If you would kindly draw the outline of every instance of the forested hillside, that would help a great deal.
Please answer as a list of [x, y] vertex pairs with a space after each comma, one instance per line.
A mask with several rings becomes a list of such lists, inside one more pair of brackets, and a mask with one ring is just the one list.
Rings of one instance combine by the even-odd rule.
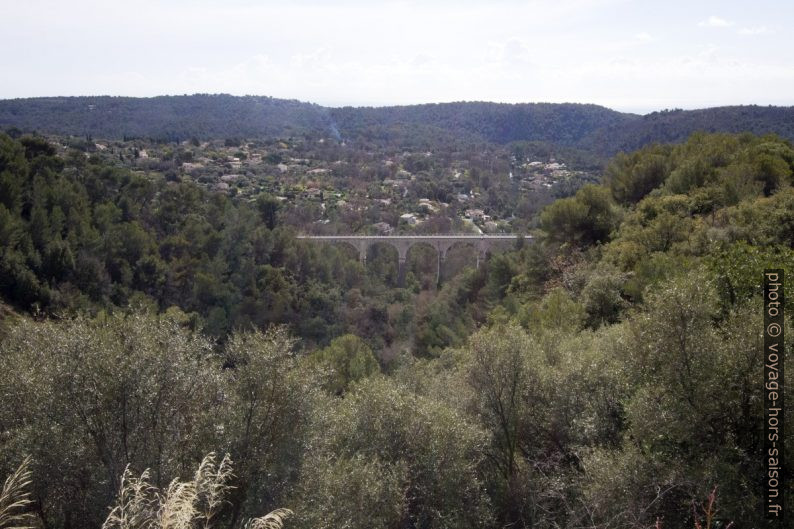
[[347, 107], [329, 110], [341, 132], [348, 137], [370, 137], [380, 131], [392, 131], [404, 128], [409, 131], [421, 127], [432, 127], [457, 136], [466, 135], [499, 144], [515, 141], [544, 141], [566, 146], [578, 145], [586, 136], [603, 127], [617, 127], [637, 119], [636, 115], [624, 114], [596, 105], [539, 103], [523, 104], [503, 104], [480, 102], [432, 104], [394, 107], [364, 108]]
[[93, 97], [64, 97], [0, 100], [0, 128], [16, 127], [24, 131], [114, 139], [143, 137], [172, 141], [179, 141], [195, 137], [202, 139], [214, 138], [287, 136], [292, 133], [302, 134], [308, 132], [330, 130], [325, 109], [313, 104], [267, 97], [195, 94], [191, 95], [144, 98], [99, 96]]
[[129, 170], [93, 160], [76, 151], [67, 159], [56, 157], [53, 148], [41, 138], [23, 138], [18, 142], [0, 135], [2, 153], [0, 157], [0, 242], [3, 248], [0, 277], [0, 293], [23, 311], [36, 307], [51, 313], [89, 311], [140, 303], [160, 310], [175, 309], [217, 337], [236, 327], [262, 327], [271, 323], [294, 323], [321, 341], [338, 334], [344, 319], [339, 313], [342, 293], [356, 288], [368, 291], [367, 281], [339, 250], [295, 244], [293, 229], [276, 225], [271, 218], [279, 206], [267, 194], [252, 202], [234, 202], [225, 194], [208, 192], [192, 182], [169, 182], [160, 174], [135, 174]]
[[[417, 254], [406, 289], [394, 283], [394, 257], [379, 252], [364, 269], [347, 249], [304, 245], [293, 238], [300, 214], [273, 195], [212, 190], [184, 176], [128, 167], [131, 144], [90, 154], [40, 137], [0, 138], [0, 293], [17, 312], [2, 311], [0, 354], [7, 375], [0, 380], [0, 475], [8, 475], [30, 454], [35, 515], [52, 528], [99, 527], [108, 515], [126, 466], [163, 490], [174, 477], [189, 479], [207, 452], [229, 453], [235, 469], [228, 498], [211, 522], [227, 528], [281, 506], [295, 511], [286, 527], [415, 528], [676, 528], [704, 526], [712, 495], [718, 510], [713, 527], [764, 527], [761, 269], [771, 267], [786, 269], [786, 333], [794, 333], [794, 147], [774, 135], [694, 134], [681, 144], [652, 145], [610, 159], [600, 184], [588, 184], [544, 207], [527, 226], [537, 237], [489, 258], [478, 270], [464, 262], [438, 286], [421, 279], [430, 261]], [[398, 160], [419, 175], [445, 174], [444, 156], [408, 155]], [[481, 184], [483, 173], [472, 156], [453, 180]], [[523, 162], [517, 146], [484, 159], [498, 167], [499, 156]], [[341, 183], [347, 164], [338, 164], [326, 173]], [[788, 482], [787, 509], [791, 510], [794, 490]], [[788, 433], [785, 459], [793, 460]], [[791, 342], [784, 355], [790, 372]]]
[[[473, 155], [471, 160], [455, 161], [467, 175], [454, 178], [454, 185], [440, 180], [452, 170], [444, 156], [406, 155], [402, 164], [417, 172], [412, 178], [387, 183], [400, 165], [367, 155], [324, 144], [277, 141], [262, 147], [271, 161], [255, 164], [256, 174], [229, 167], [225, 153], [255, 152], [247, 146], [146, 145], [135, 142], [96, 145], [82, 141], [26, 136], [16, 139], [0, 134], [0, 272], [0, 295], [20, 310], [53, 314], [92, 313], [135, 304], [178, 313], [195, 328], [222, 339], [233, 329], [290, 323], [304, 339], [321, 345], [348, 331], [363, 336], [388, 357], [416, 342], [421, 350], [459, 342], [484, 314], [473, 308], [465, 326], [441, 334], [424, 330], [423, 316], [431, 299], [420, 293], [435, 289], [435, 263], [425, 247], [411, 251], [406, 290], [397, 288], [397, 260], [389, 248], [375, 247], [364, 270], [351, 248], [298, 243], [293, 236], [300, 231], [372, 232], [380, 224], [408, 233], [477, 230], [475, 222], [463, 217], [465, 210], [482, 204], [498, 220], [522, 202], [524, 223], [529, 221], [536, 195], [551, 199], [546, 192], [509, 193], [518, 184], [507, 179], [507, 153]], [[470, 297], [485, 305], [490, 294], [481, 275], [465, 270], [476, 258], [464, 248], [453, 249], [446, 267], [450, 277], [460, 271], [474, 285]], [[217, 157], [219, 162], [200, 171], [194, 169], [206, 155]], [[404, 210], [416, 211], [413, 225], [397, 219]], [[456, 204], [439, 203], [458, 192], [465, 192]]]
[[694, 132], [716, 132], [737, 133], [748, 132], [756, 134], [774, 133], [788, 139], [794, 139], [794, 107], [783, 107], [748, 105], [746, 106], [731, 106], [685, 111], [680, 109], [655, 112], [634, 120], [628, 120], [601, 128], [579, 143], [579, 147], [612, 155], [620, 151], [632, 151], [654, 142], [664, 143], [685, 141]]
[[465, 102], [370, 108], [364, 107], [330, 108], [308, 103], [264, 97], [197, 94], [148, 98], [112, 97], [61, 97], [0, 100], [0, 128], [16, 127], [22, 131], [111, 139], [140, 138], [174, 141], [191, 139], [287, 137], [306, 134], [400, 147], [433, 149], [439, 145], [456, 144], [465, 146], [485, 142], [504, 144], [516, 141], [540, 141], [561, 147], [576, 148], [601, 157], [609, 157], [620, 151], [631, 151], [651, 143], [681, 142], [694, 132], [775, 133], [785, 138], [794, 139], [794, 109], [788, 107], [732, 106], [687, 111], [669, 110], [642, 116], [617, 112], [598, 105], [541, 103], [509, 104]]

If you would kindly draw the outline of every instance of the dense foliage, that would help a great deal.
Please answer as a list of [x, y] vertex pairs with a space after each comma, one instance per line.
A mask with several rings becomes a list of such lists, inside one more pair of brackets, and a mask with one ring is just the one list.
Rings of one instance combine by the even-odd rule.
[[[427, 327], [424, 321], [436, 292], [435, 255], [418, 246], [410, 252], [406, 289], [398, 288], [397, 260], [391, 247], [374, 246], [364, 269], [351, 248], [305, 244], [295, 240], [296, 230], [326, 233], [373, 230], [371, 222], [396, 217], [401, 208], [419, 208], [418, 197], [448, 200], [457, 188], [438, 181], [453, 162], [444, 156], [405, 156], [404, 164], [418, 174], [390, 195], [371, 184], [354, 163], [370, 166], [371, 159], [356, 160], [362, 153], [323, 145], [310, 151], [300, 142], [290, 150], [278, 145], [268, 147], [274, 158], [300, 155], [330, 158], [346, 155], [352, 162], [327, 178], [352, 203], [351, 207], [300, 197], [307, 174], [296, 171], [270, 176], [273, 164], [263, 164], [265, 186], [255, 181], [228, 193], [203, 185], [203, 176], [175, 175], [178, 164], [152, 161], [154, 156], [143, 159], [127, 154], [139, 148], [137, 142], [123, 142], [111, 153], [83, 146], [67, 147], [38, 135], [15, 139], [0, 134], [0, 295], [19, 310], [61, 315], [119, 309], [133, 304], [171, 312], [213, 337], [224, 338], [231, 330], [287, 323], [308, 345], [326, 345], [334, 338], [348, 333], [364, 338], [384, 363], [405, 349], [426, 350], [460, 342], [485, 316], [484, 307], [495, 301], [495, 289], [481, 289], [485, 271], [456, 276], [476, 259], [467, 248], [452, 248], [444, 268], [451, 289], [463, 283], [467, 300], [475, 309], [455, 331]], [[532, 210], [519, 194], [509, 194], [515, 183], [503, 175], [498, 182], [494, 171], [506, 171], [505, 153], [484, 153], [466, 163], [468, 175], [454, 180], [468, 202], [437, 209], [417, 231], [462, 230], [460, 219], [449, 218], [480, 201], [493, 205], [489, 210], [495, 218], [520, 205], [527, 216], [517, 222], [527, 224]], [[201, 148], [188, 144], [163, 148], [176, 159]]]
[[607, 126], [618, 126], [632, 121], [636, 116], [621, 113], [595, 105], [538, 103], [524, 104], [503, 104], [480, 102], [463, 102], [375, 108], [358, 108], [348, 107], [329, 110], [344, 137], [369, 137], [397, 132], [402, 128], [412, 132], [416, 128], [431, 127], [458, 136], [469, 135], [495, 143], [503, 144], [515, 141], [545, 141], [562, 145], [575, 145], [594, 131]]
[[227, 195], [209, 192], [191, 182], [169, 182], [162, 174], [134, 172], [73, 150], [65, 157], [55, 156], [53, 148], [42, 138], [25, 137], [18, 141], [0, 134], [0, 294], [20, 310], [42, 310], [49, 313], [92, 312], [135, 304], [183, 313], [181, 317], [214, 336], [223, 336], [234, 328], [261, 327], [275, 323], [290, 323], [297, 335], [324, 343], [345, 331], [369, 335], [380, 348], [397, 338], [385, 313], [389, 305], [404, 295], [378, 277], [379, 262], [390, 263], [391, 255], [374, 256], [367, 276], [351, 251], [295, 243], [293, 230], [275, 219], [279, 205], [265, 194], [251, 201], [234, 201]]
[[597, 130], [578, 145], [585, 149], [608, 154], [638, 149], [650, 143], [684, 142], [694, 132], [707, 132], [737, 133], [748, 132], [756, 134], [774, 133], [788, 139], [794, 139], [794, 107], [784, 107], [749, 105], [719, 107], [686, 111], [678, 109], [653, 112], [638, 119], [615, 124], [611, 124]]
[[196, 94], [188, 96], [165, 96], [145, 98], [99, 96], [95, 97], [58, 97], [4, 100], [0, 101], [0, 127], [16, 127], [22, 130], [104, 138], [143, 137], [175, 141], [192, 137], [205, 138], [281, 136], [312, 131], [327, 130], [330, 123], [323, 108], [313, 104], [267, 97]]
[[[175, 477], [188, 477], [207, 452], [229, 453], [237, 465], [228, 504], [217, 513], [219, 524], [230, 527], [281, 506], [295, 511], [287, 527], [434, 528], [498, 527], [635, 529], [693, 527], [715, 485], [718, 511], [715, 526], [764, 527], [761, 269], [774, 266], [794, 274], [794, 147], [776, 136], [699, 134], [678, 145], [653, 145], [611, 160], [603, 184], [587, 186], [547, 207], [539, 217], [539, 237], [447, 278], [440, 288], [395, 288], [389, 256], [373, 255], [366, 274], [351, 253], [298, 245], [278, 213], [268, 227], [273, 202], [238, 201], [187, 183], [171, 183], [76, 157], [74, 161], [53, 156], [40, 138], [4, 139], [0, 165], [3, 298], [24, 313], [36, 302], [46, 312], [9, 318], [0, 347], [5, 373], [0, 379], [0, 470], [9, 475], [27, 455], [31, 455], [36, 512], [48, 527], [97, 527], [107, 516], [127, 464], [138, 474], [148, 467], [152, 484], [161, 489]], [[790, 279], [786, 288], [787, 333], [793, 332], [794, 296]], [[75, 317], [63, 313], [75, 309], [91, 309]], [[790, 434], [785, 459], [792, 461]], [[789, 511], [794, 492], [788, 483]], [[790, 342], [784, 356], [790, 367]]]
[[620, 151], [632, 151], [652, 142], [682, 142], [693, 132], [776, 133], [788, 139], [794, 138], [794, 109], [789, 107], [733, 106], [686, 111], [678, 109], [655, 112], [642, 116], [617, 112], [597, 105], [544, 103], [502, 104], [482, 102], [463, 102], [371, 108], [367, 107], [330, 108], [308, 103], [267, 97], [197, 94], [148, 98], [114, 97], [61, 97], [0, 100], [0, 128], [15, 127], [23, 131], [113, 139], [142, 138], [175, 141], [189, 139], [286, 137], [292, 135], [309, 134], [360, 142], [433, 148], [441, 144], [471, 145], [480, 142], [505, 144], [516, 141], [538, 141], [575, 148], [591, 156], [610, 156]]

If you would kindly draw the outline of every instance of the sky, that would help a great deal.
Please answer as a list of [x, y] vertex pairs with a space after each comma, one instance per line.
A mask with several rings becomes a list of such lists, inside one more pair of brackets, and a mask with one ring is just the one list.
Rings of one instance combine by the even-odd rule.
[[373, 1], [137, 0], [133, 2], [109, 0], [0, 0], [0, 99], [47, 96], [90, 95], [147, 96], [204, 93], [269, 96], [307, 101], [329, 106], [375, 106], [456, 101], [596, 103], [621, 111], [642, 113], [671, 108], [700, 108], [733, 104], [794, 105], [794, 1], [767, 1], [511, 0], [473, 1], [469, 0]]

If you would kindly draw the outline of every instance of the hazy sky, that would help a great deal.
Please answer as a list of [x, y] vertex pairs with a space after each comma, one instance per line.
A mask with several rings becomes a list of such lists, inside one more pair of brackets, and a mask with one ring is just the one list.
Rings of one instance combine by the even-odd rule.
[[167, 94], [219, 93], [267, 95], [331, 105], [377, 105], [472, 100], [511, 102], [592, 102], [620, 110], [642, 112], [672, 107], [693, 108], [730, 104], [794, 104], [794, 2], [749, 1], [511, 0], [485, 2], [440, 0], [385, 2], [368, 1], [138, 0], [131, 2], [108, 0], [0, 0], [0, 98], [66, 95], [115, 95], [148, 96]]

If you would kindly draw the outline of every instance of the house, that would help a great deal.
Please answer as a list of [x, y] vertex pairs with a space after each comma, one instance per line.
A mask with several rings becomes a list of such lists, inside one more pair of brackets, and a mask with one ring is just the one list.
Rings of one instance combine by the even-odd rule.
[[439, 211], [439, 208], [429, 199], [425, 198], [421, 198], [419, 201], [419, 208], [423, 209], [429, 213], [435, 213]]
[[199, 163], [194, 163], [184, 162], [186, 163], [182, 163], [181, 168], [186, 172], [190, 173], [198, 170], [204, 168], [204, 165]]
[[372, 227], [376, 230], [379, 235], [390, 235], [394, 232], [394, 228], [389, 224], [385, 222], [379, 222], [372, 225]]
[[316, 199], [323, 200], [323, 191], [315, 187], [311, 187], [307, 189], [302, 193], [303, 198]]
[[417, 220], [416, 216], [412, 213], [405, 213], [400, 216], [400, 221], [406, 223], [410, 225], [415, 225], [417, 224]]
[[482, 220], [484, 215], [484, 211], [481, 209], [467, 209], [465, 212], [465, 217], [470, 219], [473, 220]]

